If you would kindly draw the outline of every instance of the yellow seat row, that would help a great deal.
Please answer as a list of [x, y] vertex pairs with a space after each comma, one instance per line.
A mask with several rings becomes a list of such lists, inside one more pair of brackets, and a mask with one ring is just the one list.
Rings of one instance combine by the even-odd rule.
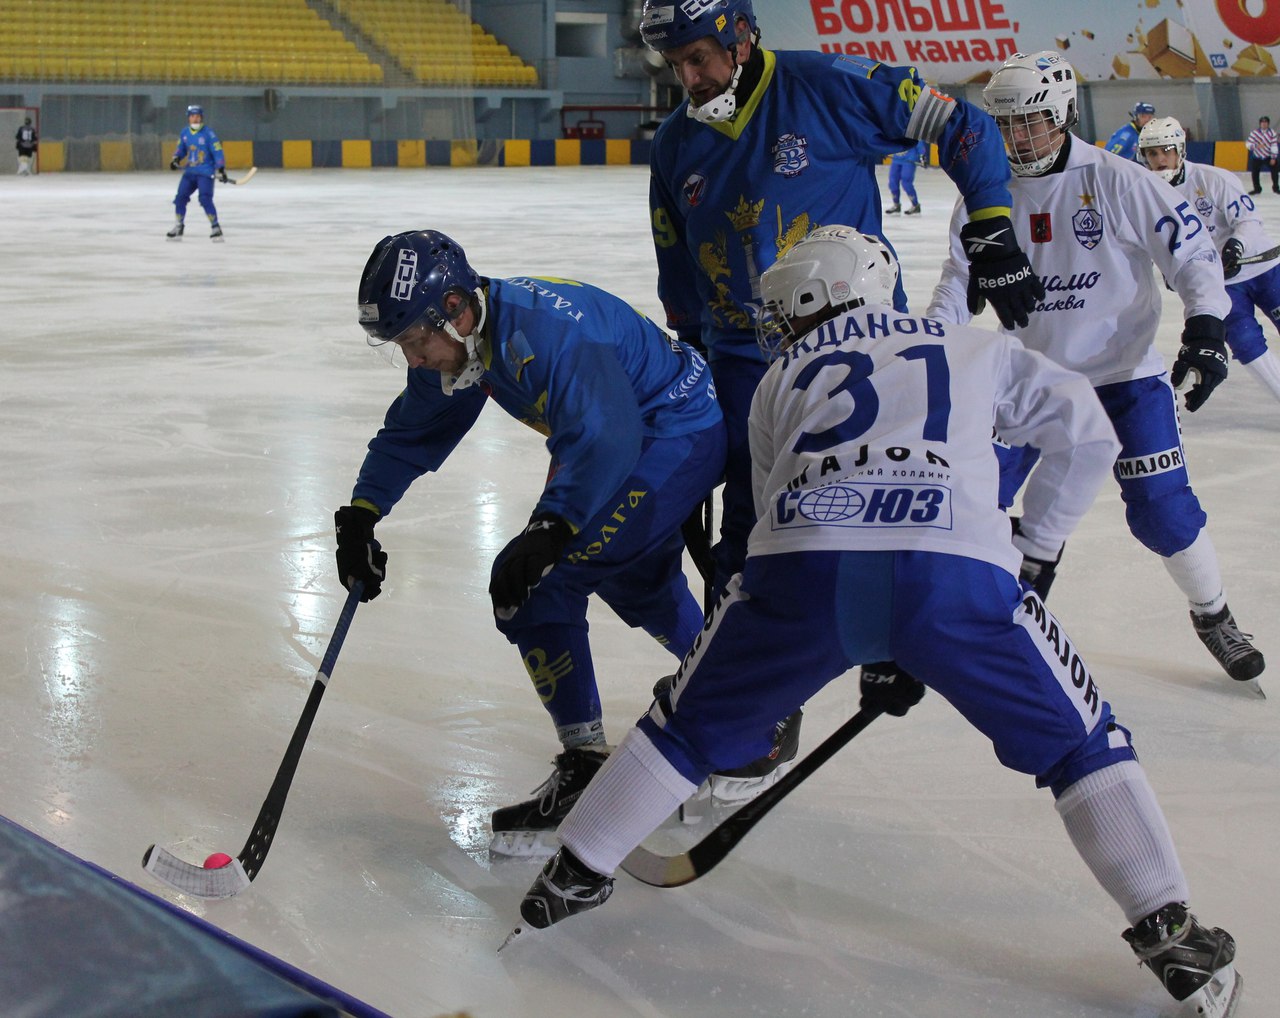
[[379, 84], [383, 79], [382, 69], [376, 65], [338, 65], [328, 61], [303, 61], [277, 60], [175, 61], [146, 57], [124, 58], [116, 60], [94, 60], [68, 57], [48, 60], [0, 57], [0, 78], [22, 80], [69, 81], [191, 81], [210, 82]]

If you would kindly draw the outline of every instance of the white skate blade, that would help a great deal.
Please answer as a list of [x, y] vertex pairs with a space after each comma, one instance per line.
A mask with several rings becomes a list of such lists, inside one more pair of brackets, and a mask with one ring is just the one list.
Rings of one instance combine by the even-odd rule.
[[506, 831], [493, 833], [489, 847], [490, 854], [494, 856], [528, 859], [547, 859], [554, 855], [561, 845], [555, 831]]
[[689, 825], [698, 824], [709, 815], [711, 808], [711, 795], [708, 783], [704, 781], [687, 800], [678, 807], [677, 814], [678, 819], [682, 824]]
[[497, 949], [499, 953], [511, 944], [524, 933], [532, 932], [532, 928], [527, 929], [521, 925], [517, 925], [506, 937]]
[[239, 859], [233, 858], [231, 863], [215, 869], [206, 869], [200, 866], [185, 862], [161, 846], [151, 845], [144, 854], [143, 862], [144, 869], [160, 881], [181, 892], [202, 898], [221, 899], [232, 897], [250, 886], [250, 881]]
[[1181, 1014], [1186, 1018], [1230, 1018], [1235, 1015], [1242, 994], [1243, 978], [1236, 971], [1233, 964], [1228, 964], [1214, 973], [1213, 978], [1197, 991], [1182, 1002]]
[[1267, 699], [1265, 692], [1262, 688], [1258, 679], [1255, 678], [1248, 681], [1247, 685], [1251, 692], [1261, 699]]

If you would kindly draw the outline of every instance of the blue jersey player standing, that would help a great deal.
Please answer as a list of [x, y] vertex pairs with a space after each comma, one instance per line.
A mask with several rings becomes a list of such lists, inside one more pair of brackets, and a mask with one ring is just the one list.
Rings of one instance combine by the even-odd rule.
[[221, 241], [223, 236], [213, 199], [215, 177], [220, 182], [227, 183], [224, 155], [221, 142], [211, 128], [204, 123], [204, 112], [202, 106], [190, 105], [187, 109], [187, 127], [180, 136], [170, 163], [170, 170], [184, 169], [174, 201], [177, 222], [166, 236], [172, 240], [180, 240], [183, 235], [186, 210], [192, 194], [198, 192], [198, 199], [211, 224], [211, 240]]
[[[914, 182], [916, 169], [926, 164], [929, 157], [929, 144], [922, 141], [911, 149], [895, 154], [891, 157], [888, 180], [888, 187], [894, 203], [885, 211], [887, 215], [901, 212], [905, 215], [919, 214], [921, 210]], [[901, 207], [900, 196], [904, 191], [911, 203], [904, 213]]]
[[1142, 162], [1139, 152], [1139, 139], [1141, 131], [1154, 116], [1156, 111], [1153, 104], [1146, 102], [1137, 102], [1130, 111], [1130, 120], [1116, 130], [1108, 140], [1105, 146], [1106, 151], [1118, 155], [1122, 158], [1137, 162]]
[[363, 271], [359, 289], [359, 320], [372, 344], [397, 343], [408, 361], [407, 383], [369, 445], [350, 502], [336, 512], [338, 573], [344, 585], [360, 579], [366, 600], [379, 595], [387, 560], [373, 532], [419, 476], [439, 468], [490, 402], [545, 436], [551, 459], [548, 480], [532, 507], [528, 525], [496, 556], [489, 586], [497, 627], [517, 649], [563, 747], [547, 785], [532, 800], [495, 811], [491, 849], [502, 855], [540, 855], [554, 850], [554, 828], [608, 753], [588, 634], [588, 597], [595, 593], [628, 625], [642, 629], [680, 658], [700, 631], [704, 615], [683, 574], [681, 524], [715, 485], [724, 468], [725, 430], [705, 360], [622, 300], [585, 283], [529, 277], [494, 279], [479, 277], [456, 242], [434, 230], [388, 236], [377, 244]]
[[[814, 227], [840, 222], [883, 238], [877, 168], [885, 157], [924, 141], [938, 146], [940, 166], [960, 189], [971, 217], [966, 238], [974, 270], [972, 296], [975, 308], [988, 299], [1006, 324], [1023, 323], [1043, 290], [1010, 229], [1009, 170], [996, 124], [982, 110], [928, 88], [913, 68], [889, 66], [846, 55], [763, 50], [750, 0], [645, 0], [640, 29], [645, 44], [664, 58], [689, 96], [658, 128], [651, 150], [651, 213], [658, 268], [658, 291], [673, 332], [706, 348], [730, 438], [719, 542], [714, 552], [719, 586], [741, 566], [753, 520], [746, 422], [751, 396], [766, 367], [754, 338], [761, 272]], [[906, 307], [900, 286], [894, 303]]]

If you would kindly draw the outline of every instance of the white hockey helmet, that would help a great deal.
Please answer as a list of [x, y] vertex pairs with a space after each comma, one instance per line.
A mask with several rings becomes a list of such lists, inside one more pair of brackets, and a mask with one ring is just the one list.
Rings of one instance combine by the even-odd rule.
[[[1058, 155], [1062, 139], [1078, 119], [1076, 76], [1071, 65], [1058, 51], [1047, 50], [1029, 54], [1015, 53], [995, 72], [982, 93], [984, 107], [989, 114], [996, 118], [1004, 136], [1012, 173], [1021, 176], [1037, 176], [1048, 170]], [[1015, 145], [1010, 144], [1010, 135], [1014, 127], [1020, 127], [1033, 137], [1036, 128], [1042, 121], [1060, 132], [1028, 151], [1020, 153]]]
[[1177, 156], [1177, 162], [1172, 168], [1158, 169], [1150, 168], [1168, 182], [1172, 182], [1182, 170], [1186, 151], [1186, 132], [1178, 120], [1172, 117], [1163, 117], [1150, 119], [1140, 132], [1138, 144], [1140, 153], [1146, 162], [1146, 150], [1175, 149]]
[[[833, 225], [816, 229], [785, 252], [760, 278], [762, 310], [757, 322], [757, 340], [763, 352], [771, 359], [809, 330], [838, 313], [867, 304], [892, 305], [900, 270], [897, 260], [881, 240], [847, 226]], [[798, 332], [794, 322], [804, 319], [805, 323]]]

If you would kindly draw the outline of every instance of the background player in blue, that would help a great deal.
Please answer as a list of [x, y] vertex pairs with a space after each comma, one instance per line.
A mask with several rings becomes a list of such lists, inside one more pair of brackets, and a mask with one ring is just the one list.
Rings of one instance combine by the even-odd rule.
[[1156, 111], [1153, 104], [1146, 102], [1138, 102], [1131, 108], [1129, 121], [1113, 133], [1106, 143], [1106, 150], [1130, 161], [1141, 161], [1138, 151], [1138, 141], [1141, 130], [1154, 116]]
[[[1186, 160], [1186, 133], [1177, 119], [1170, 117], [1151, 119], [1141, 132], [1139, 146], [1144, 162], [1156, 173], [1189, 199], [1209, 233], [1222, 260], [1227, 293], [1232, 305], [1224, 321], [1226, 342], [1234, 358], [1247, 368], [1276, 398], [1280, 398], [1280, 364], [1268, 348], [1265, 334], [1254, 313], [1258, 308], [1280, 329], [1280, 246], [1266, 233], [1261, 216], [1250, 194], [1245, 194], [1239, 176], [1225, 169]], [[1241, 265], [1242, 258], [1262, 258], [1250, 264]]]
[[170, 170], [184, 169], [174, 201], [176, 220], [174, 227], [166, 234], [169, 239], [180, 240], [183, 235], [186, 210], [193, 192], [198, 192], [198, 199], [211, 224], [211, 239], [220, 242], [223, 236], [213, 199], [215, 179], [226, 184], [225, 159], [221, 143], [216, 134], [204, 122], [203, 107], [196, 105], [187, 106], [187, 127], [180, 136], [170, 163]]
[[608, 753], [587, 628], [588, 595], [595, 593], [627, 624], [643, 629], [680, 658], [701, 629], [703, 613], [683, 574], [681, 523], [710, 491], [723, 470], [726, 436], [707, 366], [693, 349], [674, 340], [624, 301], [585, 283], [533, 278], [487, 279], [474, 272], [458, 243], [433, 230], [384, 237], [362, 271], [358, 315], [371, 343], [396, 342], [408, 360], [407, 383], [370, 444], [349, 504], [336, 511], [338, 571], [342, 582], [363, 581], [365, 600], [379, 595], [387, 559], [373, 533], [417, 477], [440, 467], [490, 400], [546, 437], [551, 459], [548, 481], [533, 506], [527, 527], [504, 548], [492, 566], [490, 591], [498, 629], [516, 646], [563, 747], [543, 794], [493, 813], [493, 850], [500, 854], [549, 854], [555, 826]]
[[[746, 420], [752, 393], [766, 366], [754, 340], [760, 273], [815, 226], [838, 221], [883, 238], [877, 169], [884, 157], [924, 141], [938, 144], [940, 166], [958, 186], [969, 211], [974, 305], [989, 299], [1003, 320], [1024, 322], [1043, 289], [1009, 229], [1009, 171], [996, 125], [982, 110], [928, 88], [913, 68], [889, 66], [845, 55], [763, 50], [750, 0], [645, 0], [640, 29], [645, 44], [664, 57], [689, 96], [659, 127], [651, 149], [651, 213], [659, 276], [658, 289], [672, 331], [707, 350], [730, 438], [716, 567], [720, 585], [741, 565], [753, 519]], [[900, 287], [894, 303], [906, 307]]]
[[[888, 187], [894, 204], [884, 210], [886, 214], [895, 214], [901, 212], [906, 215], [919, 214], [921, 211], [914, 183], [917, 168], [926, 164], [929, 157], [929, 144], [922, 141], [911, 149], [895, 154], [891, 157], [888, 177]], [[900, 201], [901, 192], [905, 192], [911, 203], [910, 207], [903, 212]]]
[[1040, 467], [1060, 481], [1068, 525], [1078, 522], [1108, 474], [1119, 443], [1087, 380], [1004, 336], [897, 313], [891, 306], [899, 269], [879, 239], [832, 225], [794, 246], [762, 275], [761, 346], [784, 349], [757, 389], [751, 412], [751, 441], [758, 515], [744, 572], [733, 578], [672, 686], [626, 736], [559, 828], [563, 847], [533, 884], [520, 906], [523, 922], [536, 930], [598, 906], [611, 895], [613, 871], [712, 767], [759, 751], [771, 722], [861, 661], [895, 656], [991, 740], [998, 760], [1050, 789], [1071, 842], [1131, 925], [1123, 936], [1171, 994], [1198, 1014], [1226, 1015], [1240, 994], [1231, 936], [1203, 926], [1187, 912], [1188, 886], [1162, 812], [1135, 753], [1074, 644], [1035, 593], [1020, 586], [1006, 518], [995, 506], [999, 472], [989, 444], [992, 422], [1047, 450]]

